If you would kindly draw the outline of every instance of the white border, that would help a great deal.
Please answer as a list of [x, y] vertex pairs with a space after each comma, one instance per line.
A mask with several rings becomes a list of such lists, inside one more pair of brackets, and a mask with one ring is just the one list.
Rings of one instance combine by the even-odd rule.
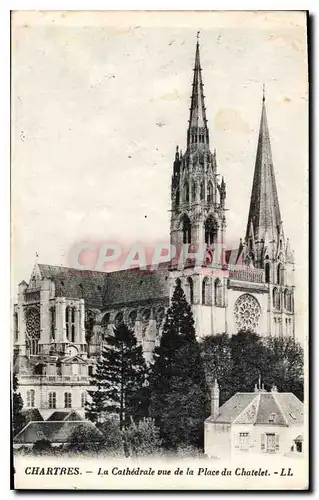
[[[280, 0], [257, 1], [215, 0], [197, 0], [196, 2], [172, 0], [144, 0], [136, 1], [120, 0], [107, 2], [102, 0], [62, 0], [49, 0], [45, 2], [37, 0], [21, 1], [8, 1], [2, 0], [0, 7], [0, 24], [1, 54], [0, 61], [1, 67], [0, 118], [1, 128], [0, 132], [1, 156], [0, 204], [0, 226], [1, 244], [0, 248], [1, 262], [0, 309], [1, 327], [0, 332], [1, 338], [2, 354], [0, 368], [2, 395], [0, 438], [2, 457], [0, 470], [1, 476], [0, 488], [7, 498], [9, 487], [9, 480], [10, 464], [9, 459], [10, 447], [9, 424], [9, 379], [10, 345], [10, 252], [9, 246], [10, 230], [10, 189], [9, 185], [10, 131], [9, 127], [10, 119], [10, 83], [9, 79], [10, 63], [10, 10], [258, 10], [309, 10], [311, 15], [315, 16], [318, 12], [318, 1], [312, 0], [307, 2], [293, 1], [287, 2]], [[313, 215], [317, 212], [316, 195], [318, 191], [318, 177], [316, 173], [319, 167], [316, 154], [315, 133], [315, 127], [318, 115], [318, 103], [316, 99], [314, 84], [317, 80], [314, 54], [318, 54], [318, 39], [313, 32], [312, 47], [313, 58], [312, 73], [312, 113], [313, 127], [311, 131], [313, 143], [312, 159]], [[318, 228], [318, 219], [311, 218], [314, 225], [313, 254], [316, 256]], [[319, 282], [318, 270], [316, 267], [314, 272], [310, 271], [310, 281], [313, 281], [313, 292], [315, 292], [315, 284]], [[316, 346], [315, 356], [318, 361], [318, 342], [314, 344], [316, 333], [316, 320], [313, 326], [313, 334], [312, 345]], [[318, 296], [314, 296], [312, 306], [314, 312], [319, 309]], [[315, 439], [314, 451], [314, 459], [318, 450], [319, 440]], [[235, 494], [219, 495], [223, 498], [236, 496]], [[67, 496], [58, 492], [51, 497], [56, 495], [60, 498]], [[316, 399], [318, 385], [313, 392], [314, 399]], [[313, 357], [313, 365], [315, 370], [318, 365]], [[92, 498], [94, 493], [87, 493], [85, 497]], [[315, 467], [313, 467], [314, 483], [316, 487], [315, 474]], [[44, 498], [44, 494], [39, 494], [37, 498]], [[317, 374], [313, 372], [313, 381]], [[109, 498], [114, 495], [107, 492]], [[314, 356], [314, 348], [311, 355]], [[313, 22], [313, 31], [315, 27]]]

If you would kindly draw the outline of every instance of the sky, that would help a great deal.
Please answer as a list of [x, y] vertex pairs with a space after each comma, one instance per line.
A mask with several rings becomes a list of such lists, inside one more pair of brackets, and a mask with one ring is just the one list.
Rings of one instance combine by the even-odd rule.
[[48, 264], [68, 265], [70, 248], [82, 241], [117, 241], [126, 243], [168, 241], [169, 235], [171, 174], [176, 145], [185, 150], [197, 30], [200, 30], [201, 62], [211, 148], [216, 148], [218, 171], [226, 179], [227, 241], [232, 248], [245, 233], [253, 175], [262, 100], [262, 84], [266, 85], [267, 113], [279, 200], [285, 235], [290, 238], [296, 261], [296, 302], [299, 315], [305, 320], [307, 312], [308, 234], [308, 89], [306, 29], [304, 14], [289, 11], [276, 13], [250, 12], [234, 13], [224, 12], [110, 13], [53, 13], [19, 12], [13, 15], [12, 38], [12, 277], [13, 287], [23, 279], [28, 280], [35, 261]]

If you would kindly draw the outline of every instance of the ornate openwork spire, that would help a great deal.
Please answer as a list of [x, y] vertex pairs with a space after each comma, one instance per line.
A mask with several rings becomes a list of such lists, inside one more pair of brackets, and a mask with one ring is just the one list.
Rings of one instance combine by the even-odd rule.
[[209, 140], [206, 115], [206, 109], [204, 103], [203, 87], [200, 60], [199, 31], [197, 37], [194, 72], [192, 90], [189, 125], [187, 141], [187, 145], [194, 144], [208, 144]]
[[259, 134], [254, 174], [246, 236], [246, 241], [252, 237], [257, 241], [264, 239], [269, 241], [276, 238], [281, 224], [281, 217], [278, 198], [274, 171], [272, 157], [270, 140], [266, 112], [266, 103], [265, 86], [263, 86], [262, 110]]

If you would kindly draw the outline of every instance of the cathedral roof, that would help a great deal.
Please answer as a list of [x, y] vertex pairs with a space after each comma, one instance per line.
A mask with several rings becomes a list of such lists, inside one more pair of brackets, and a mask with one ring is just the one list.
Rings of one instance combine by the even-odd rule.
[[219, 408], [219, 413], [217, 417], [210, 417], [205, 421], [215, 423], [220, 423], [249, 424], [260, 425], [264, 424], [271, 425], [281, 425], [286, 426], [303, 424], [304, 420], [304, 404], [292, 393], [282, 393], [275, 391], [268, 392], [264, 391], [250, 393], [237, 393], [233, 396]]
[[167, 298], [169, 297], [168, 274], [168, 263], [163, 263], [156, 271], [144, 270], [136, 268], [108, 273], [106, 279], [104, 302], [105, 307], [123, 303], [137, 302]]
[[66, 267], [38, 264], [38, 267], [42, 278], [51, 279], [55, 285], [55, 292], [56, 296], [78, 299], [83, 298], [88, 306], [92, 308], [101, 309], [103, 305], [103, 297], [106, 273], [87, 270], [80, 270]]
[[149, 269], [145, 270], [135, 268], [107, 273], [94, 271], [80, 270], [64, 267], [39, 264], [37, 265], [42, 278], [50, 279], [55, 283], [56, 296], [78, 299], [83, 298], [88, 307], [101, 310], [111, 306], [133, 302], [148, 301], [159, 299], [168, 298], [169, 294], [168, 283], [168, 263], [163, 263], [159, 265], [158, 269], [153, 271]]
[[265, 93], [263, 96], [262, 110], [259, 134], [254, 174], [246, 236], [246, 241], [249, 237], [253, 237], [257, 242], [261, 240], [268, 241], [275, 239], [278, 233], [281, 221], [281, 217], [277, 192], [272, 156], [269, 132], [267, 120], [265, 100]]

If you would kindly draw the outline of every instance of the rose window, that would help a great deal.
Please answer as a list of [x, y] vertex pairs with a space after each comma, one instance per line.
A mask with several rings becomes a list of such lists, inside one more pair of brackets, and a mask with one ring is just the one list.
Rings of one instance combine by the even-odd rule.
[[244, 294], [239, 297], [236, 302], [234, 308], [234, 312], [237, 328], [238, 330], [251, 331], [255, 331], [258, 325], [260, 318], [261, 312], [259, 304], [257, 300], [253, 296], [248, 294]]

